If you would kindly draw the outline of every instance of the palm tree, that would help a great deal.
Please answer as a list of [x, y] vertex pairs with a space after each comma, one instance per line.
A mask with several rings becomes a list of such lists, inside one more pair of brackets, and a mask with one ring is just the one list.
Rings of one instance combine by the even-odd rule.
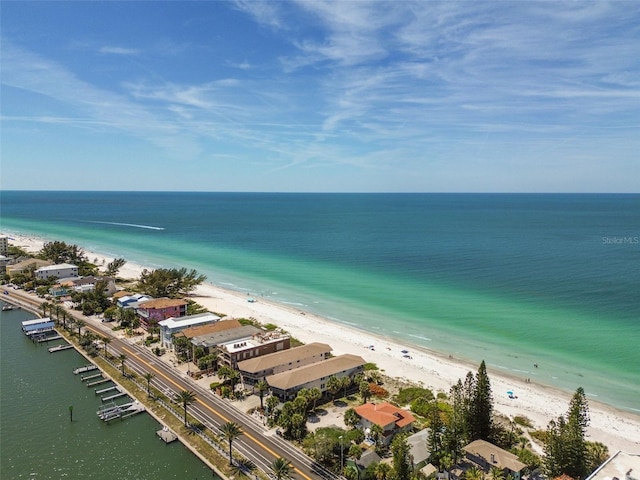
[[263, 398], [265, 393], [268, 389], [269, 387], [268, 383], [264, 380], [260, 380], [256, 385], [257, 390], [258, 390], [260, 401], [260, 408], [261, 412], [264, 408], [263, 403]]
[[242, 430], [240, 428], [236, 423], [232, 422], [227, 422], [220, 427], [222, 433], [229, 443], [229, 465], [233, 465], [232, 450], [232, 444], [234, 440], [238, 437], [243, 434]]
[[475, 467], [471, 467], [464, 473], [465, 479], [466, 480], [484, 480], [484, 474], [479, 468]]
[[489, 478], [492, 480], [505, 480], [504, 472], [503, 470], [499, 468], [494, 466], [495, 467], [491, 467], [489, 474]]
[[383, 437], [383, 430], [381, 426], [377, 424], [373, 424], [370, 429], [370, 437], [373, 439], [376, 444], [376, 446], [380, 445]]
[[327, 390], [331, 393], [332, 397], [332, 401], [335, 401], [335, 394], [340, 390], [342, 385], [340, 379], [333, 375], [328, 378], [327, 383]]
[[50, 316], [53, 317], [54, 312], [55, 314], [56, 324], [59, 324], [60, 313], [62, 309], [62, 307], [58, 305], [54, 304], [49, 307], [50, 312]]
[[353, 465], [349, 465], [344, 468], [344, 469], [342, 473], [347, 480], [358, 480], [359, 476], [359, 473], [357, 467]]
[[107, 357], [107, 346], [111, 341], [110, 337], [104, 336], [103, 335], [102, 340], [104, 347], [104, 352], [105, 360]]
[[366, 404], [368, 399], [371, 395], [370, 385], [368, 381], [363, 381], [359, 383], [359, 392], [362, 398], [362, 404]]
[[61, 311], [63, 328], [66, 328], [66, 325], [67, 313], [65, 309], [62, 306]]
[[50, 305], [48, 302], [44, 302], [40, 304], [40, 307], [43, 313], [43, 317], [46, 317], [46, 312], [48, 308], [49, 310]]
[[87, 323], [83, 320], [79, 319], [75, 322], [78, 329], [78, 336], [80, 339], [81, 335], [81, 330], [86, 324]]
[[273, 472], [275, 480], [288, 480], [292, 478], [292, 474], [293, 468], [290, 461], [283, 458], [279, 457], [271, 463], [270, 467]]
[[350, 408], [345, 411], [343, 422], [344, 421], [345, 425], [346, 425], [352, 428], [352, 429], [356, 427], [360, 421], [360, 417], [357, 413], [354, 408]]
[[388, 463], [384, 463], [380, 462], [381, 463], [376, 464], [374, 468], [374, 475], [376, 480], [387, 480], [391, 473], [391, 467]]
[[148, 372], [143, 375], [143, 377], [147, 383], [147, 393], [149, 398], [151, 395], [150, 390], [150, 386], [151, 380], [156, 376], [152, 373]]
[[118, 358], [121, 363], [121, 368], [122, 374], [124, 377], [125, 373], [125, 361], [126, 361], [128, 357], [124, 354], [120, 354]]
[[351, 377], [347, 376], [345, 376], [340, 378], [341, 387], [343, 391], [343, 397], [347, 397], [347, 390], [351, 385], [352, 381]]
[[255, 470], [256, 470], [257, 466], [254, 462], [246, 458], [242, 458], [237, 461], [235, 465], [231, 466], [237, 478], [239, 476], [247, 476]]
[[322, 397], [322, 393], [318, 387], [314, 387], [314, 388], [309, 389], [308, 395], [308, 399], [312, 402], [312, 410], [315, 410], [317, 401]]
[[182, 403], [184, 411], [184, 425], [187, 426], [187, 407], [192, 404], [195, 400], [196, 395], [193, 391], [183, 390], [177, 394], [176, 399], [177, 403]]

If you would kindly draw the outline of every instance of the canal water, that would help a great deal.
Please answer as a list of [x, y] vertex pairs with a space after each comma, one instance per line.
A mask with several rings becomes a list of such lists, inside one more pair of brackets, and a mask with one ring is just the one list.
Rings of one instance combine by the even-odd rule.
[[[141, 479], [157, 480], [166, 479], [208, 479], [215, 478], [209, 468], [178, 442], [166, 445], [155, 434], [162, 427], [146, 413], [105, 424], [95, 415], [101, 404], [100, 397], [95, 397], [94, 388], [87, 388], [78, 375], [72, 373], [73, 369], [86, 363], [85, 359], [73, 349], [52, 353], [48, 353], [46, 344], [35, 345], [21, 332], [21, 322], [36, 317], [22, 310], [0, 312], [0, 476], [1, 480], [24, 479]], [[73, 421], [70, 421], [69, 406], [73, 406]]]

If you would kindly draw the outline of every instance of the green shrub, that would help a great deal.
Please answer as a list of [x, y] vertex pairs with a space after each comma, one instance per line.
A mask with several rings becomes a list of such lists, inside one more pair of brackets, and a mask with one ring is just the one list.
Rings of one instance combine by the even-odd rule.
[[422, 399], [428, 401], [434, 400], [434, 396], [431, 390], [419, 387], [408, 387], [410, 388], [401, 389], [394, 399], [399, 405], [405, 405], [413, 403], [416, 399]]
[[528, 428], [532, 428], [533, 426], [531, 422], [531, 420], [524, 416], [518, 415], [514, 417], [513, 421], [518, 425], [524, 426], [524, 427]]

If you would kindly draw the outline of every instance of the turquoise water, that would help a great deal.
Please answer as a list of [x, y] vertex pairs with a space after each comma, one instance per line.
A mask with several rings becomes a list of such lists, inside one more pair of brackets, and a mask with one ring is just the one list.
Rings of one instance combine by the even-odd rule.
[[212, 283], [245, 291], [323, 315], [335, 321], [475, 362], [485, 359], [489, 367], [571, 391], [581, 385], [592, 398], [631, 411], [640, 411], [640, 294], [640, 244], [640, 195], [437, 195], [251, 194], [70, 192], [2, 192], [2, 230], [36, 234], [80, 244], [86, 248], [152, 266], [185, 266], [206, 273]]
[[[59, 480], [63, 478], [112, 479], [178, 479], [213, 478], [210, 470], [180, 443], [165, 445], [154, 433], [162, 427], [146, 413], [106, 424], [95, 415], [101, 403], [92, 388], [88, 388], [71, 370], [86, 363], [85, 359], [73, 349], [50, 354], [45, 343], [39, 346], [34, 344], [22, 334], [20, 322], [35, 316], [23, 311], [16, 310], [0, 313], [0, 339], [2, 368], [0, 398], [0, 426], [2, 448], [0, 466], [0, 477], [4, 480], [27, 478]], [[69, 417], [69, 406], [73, 406], [73, 423]]]

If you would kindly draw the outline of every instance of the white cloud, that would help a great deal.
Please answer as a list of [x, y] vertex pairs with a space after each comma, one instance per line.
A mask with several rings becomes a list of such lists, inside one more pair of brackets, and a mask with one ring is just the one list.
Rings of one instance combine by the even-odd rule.
[[133, 55], [137, 55], [141, 52], [137, 49], [128, 48], [109, 46], [104, 46], [99, 49], [99, 53], [107, 54], [122, 55], [129, 56]]

